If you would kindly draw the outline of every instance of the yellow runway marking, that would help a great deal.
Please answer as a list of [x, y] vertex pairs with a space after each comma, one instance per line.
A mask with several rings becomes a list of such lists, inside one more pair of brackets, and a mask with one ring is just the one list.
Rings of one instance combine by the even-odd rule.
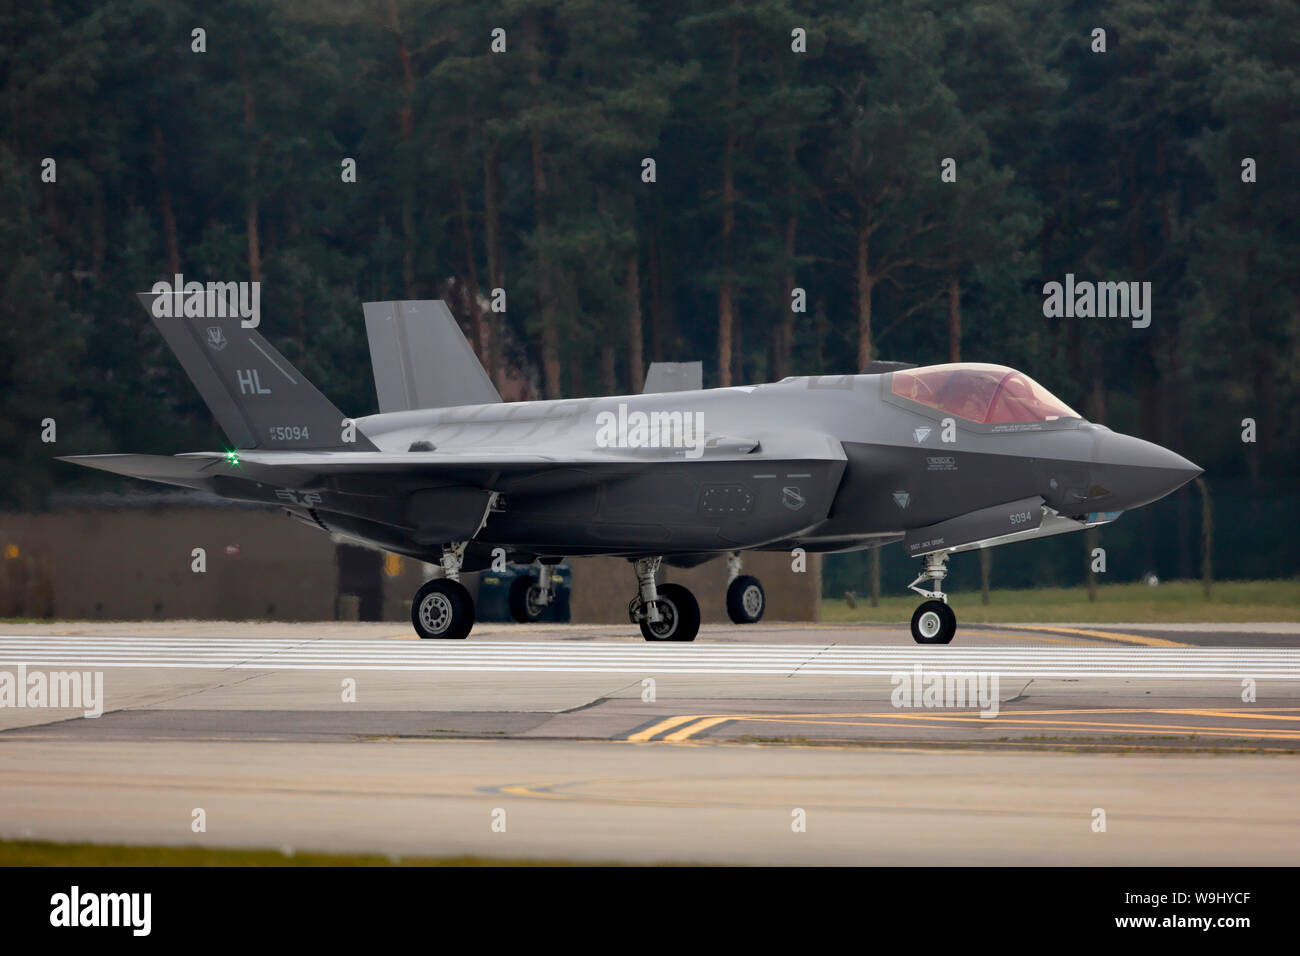
[[[1072, 646], [1091, 646], [1090, 642], [1024, 634], [1002, 633], [995, 631], [971, 630], [960, 632], [968, 636], [976, 636], [990, 638], [1057, 644]], [[854, 631], [864, 628], [880, 630], [901, 630], [906, 633], [906, 623], [892, 624], [883, 624], [856, 622], [828, 623], [822, 622], [800, 622], [796, 629], [832, 629], [846, 631]], [[997, 625], [1001, 627], [1022, 627], [1019, 625]]]
[[647, 741], [656, 735], [664, 732], [687, 722], [695, 720], [699, 717], [692, 715], [670, 717], [627, 737], [628, 741], [638, 742]]
[[[1270, 739], [1300, 739], [1300, 731], [1252, 728], [1248, 730], [1226, 727], [1082, 721], [1023, 720], [1000, 717], [989, 719], [977, 717], [956, 718], [932, 715], [928, 719], [941, 721], [979, 723], [990, 727], [1014, 725], [1067, 728], [1071, 727], [1123, 731], [1138, 729], [1173, 731], [1224, 736], [1237, 736], [1266, 737]], [[839, 726], [898, 726], [871, 722], [782, 719], [779, 723]], [[712, 721], [702, 721], [664, 740], [686, 740], [692, 735], [724, 721], [719, 719]], [[761, 717], [745, 715], [725, 718], [727, 720], [765, 722]]]
[[[955, 723], [973, 723], [991, 727], [1000, 725], [1090, 729], [1115, 732], [1150, 731], [1167, 731], [1214, 736], [1247, 736], [1275, 740], [1300, 739], [1300, 731], [1283, 728], [1270, 728], [1099, 721], [1029, 719], [1041, 717], [1070, 717], [1103, 714], [1158, 714], [1172, 716], [1202, 716], [1235, 719], [1300, 721], [1300, 716], [1240, 711], [1154, 708], [1098, 708], [1066, 710], [1005, 711], [995, 718], [985, 718], [977, 711], [955, 714], [920, 712], [769, 714], [707, 714], [678, 716], [661, 721], [626, 739], [630, 741], [648, 741], [658, 734], [673, 730], [660, 739], [664, 742], [683, 743], [720, 724], [736, 721], [855, 727], [898, 727], [904, 722], [927, 724], [931, 730]], [[1291, 712], [1300, 708], [1274, 708]]]
[[1080, 639], [1055, 638], [1039, 635], [1003, 633], [982, 631], [971, 631], [966, 633], [968, 637], [976, 635], [989, 638], [1010, 640], [1027, 641], [1076, 647], [1090, 647], [1095, 646], [1095, 642], [1091, 642]]
[[691, 737], [712, 727], [733, 719], [731, 716], [717, 716], [703, 719], [665, 736], [663, 740], [675, 742], [687, 740]]
[[514, 786], [504, 786], [500, 788], [500, 792], [518, 796], [522, 796], [551, 799], [568, 799], [562, 795], [536, 790], [530, 787], [521, 785]]
[[1064, 627], [1059, 626], [1006, 624], [1000, 626], [1020, 630], [1043, 631], [1089, 637], [1154, 647], [1188, 647], [1189, 645], [1162, 638], [1116, 632]]

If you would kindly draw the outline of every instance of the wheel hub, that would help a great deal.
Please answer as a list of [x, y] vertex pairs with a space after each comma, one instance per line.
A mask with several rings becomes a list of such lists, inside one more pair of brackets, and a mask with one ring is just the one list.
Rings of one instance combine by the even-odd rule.
[[654, 635], [659, 638], [668, 638], [676, 629], [676, 611], [672, 604], [666, 601], [660, 600], [654, 603], [659, 611], [659, 621], [647, 621], [647, 626]]
[[533, 586], [528, 589], [525, 598], [525, 602], [530, 617], [536, 618], [541, 614], [544, 609], [546, 602], [542, 599], [544, 595], [540, 586]]
[[419, 613], [422, 624], [430, 633], [439, 634], [447, 630], [451, 623], [453, 612], [451, 603], [445, 594], [435, 592], [427, 595], [420, 605]]
[[933, 611], [927, 611], [918, 618], [918, 629], [925, 638], [933, 638], [940, 632], [942, 625], [941, 619], [937, 613]]

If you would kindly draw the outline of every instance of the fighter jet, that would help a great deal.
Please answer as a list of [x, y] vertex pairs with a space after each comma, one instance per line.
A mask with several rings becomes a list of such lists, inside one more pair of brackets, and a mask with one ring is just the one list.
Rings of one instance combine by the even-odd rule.
[[692, 641], [701, 624], [698, 602], [685, 586], [656, 581], [662, 563], [686, 567], [725, 555], [730, 565], [728, 613], [737, 624], [761, 619], [766, 598], [760, 581], [741, 572], [741, 551], [840, 552], [901, 543], [922, 565], [910, 588], [924, 598], [910, 624], [919, 644], [951, 643], [957, 620], [941, 587], [952, 554], [1097, 526], [1173, 492], [1202, 471], [1169, 449], [1092, 424], [1026, 374], [997, 364], [962, 363], [922, 367], [878, 362], [861, 374], [791, 377], [769, 384], [700, 389], [698, 366], [663, 367], [651, 377], [669, 392], [504, 404], [441, 301], [367, 303], [364, 307], [381, 413], [349, 420], [255, 330], [232, 318], [158, 317], [149, 293], [142, 301], [230, 441], [230, 449], [174, 455], [96, 455], [65, 458], [76, 464], [246, 501], [271, 503], [316, 529], [439, 566], [442, 573], [419, 588], [411, 604], [412, 624], [421, 639], [464, 639], [474, 626], [474, 601], [458, 577], [501, 560], [538, 566], [535, 574], [521, 577], [510, 606], [520, 621], [537, 617], [553, 595], [551, 569], [566, 556], [611, 555], [629, 559], [635, 583], [627, 613], [647, 641]]

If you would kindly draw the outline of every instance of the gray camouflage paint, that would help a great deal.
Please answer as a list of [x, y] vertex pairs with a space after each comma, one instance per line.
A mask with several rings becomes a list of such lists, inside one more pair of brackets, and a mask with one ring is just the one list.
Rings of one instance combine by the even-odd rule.
[[[944, 412], [890, 394], [893, 373], [795, 378], [763, 385], [596, 398], [414, 409], [356, 418], [356, 444], [339, 439], [343, 415], [255, 332], [233, 319], [155, 319], [239, 452], [237, 465], [218, 452], [170, 457], [131, 455], [75, 456], [66, 461], [141, 478], [210, 491], [229, 498], [275, 503], [310, 524], [423, 560], [437, 561], [447, 542], [469, 540], [464, 570], [485, 568], [495, 547], [520, 560], [557, 555], [661, 555], [683, 565], [735, 550], [851, 550], [904, 539], [910, 554], [978, 546], [1085, 527], [1165, 496], [1199, 474], [1201, 469], [1168, 449], [1077, 419], [989, 427], [955, 419], [955, 441], [943, 442]], [[688, 449], [599, 447], [602, 412], [617, 414], [624, 412], [699, 414], [705, 440], [699, 457], [688, 457]], [[311, 426], [311, 437], [297, 442], [284, 436], [300, 421]], [[251, 372], [267, 391], [247, 389]]]

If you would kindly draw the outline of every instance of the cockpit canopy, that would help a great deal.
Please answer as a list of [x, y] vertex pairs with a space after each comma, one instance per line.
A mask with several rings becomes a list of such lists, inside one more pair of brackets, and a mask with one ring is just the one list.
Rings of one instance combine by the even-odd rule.
[[982, 424], [1041, 422], [1082, 417], [1025, 374], [1004, 366], [978, 363], [954, 363], [892, 372], [892, 391], [894, 395], [934, 408], [944, 413]]

